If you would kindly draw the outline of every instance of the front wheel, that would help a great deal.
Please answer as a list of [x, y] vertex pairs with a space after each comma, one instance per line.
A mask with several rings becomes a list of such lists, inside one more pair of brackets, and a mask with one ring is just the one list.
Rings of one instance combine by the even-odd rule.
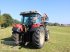
[[38, 48], [42, 48], [44, 44], [45, 40], [45, 34], [44, 27], [40, 26], [42, 27], [37, 28], [34, 33], [32, 37], [32, 40], [34, 47]]

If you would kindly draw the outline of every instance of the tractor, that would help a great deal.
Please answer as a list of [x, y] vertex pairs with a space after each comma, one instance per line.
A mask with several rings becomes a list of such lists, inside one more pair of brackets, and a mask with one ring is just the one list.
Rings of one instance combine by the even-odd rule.
[[26, 45], [27, 41], [29, 43], [32, 43], [33, 46], [37, 48], [42, 48], [46, 40], [47, 41], [49, 39], [48, 30], [47, 31], [45, 24], [47, 23], [43, 22], [42, 18], [43, 19], [45, 18], [43, 17], [42, 16], [42, 15], [36, 11], [28, 11], [24, 12], [21, 12], [20, 14], [22, 17], [21, 22], [22, 20], [21, 24], [14, 24], [13, 28], [12, 29], [12, 37], [14, 40], [16, 45], [18, 45], [22, 43], [22, 44]]

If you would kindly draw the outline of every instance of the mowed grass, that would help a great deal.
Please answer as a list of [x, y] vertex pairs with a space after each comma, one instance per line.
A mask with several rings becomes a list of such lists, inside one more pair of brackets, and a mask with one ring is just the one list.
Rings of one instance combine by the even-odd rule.
[[50, 38], [48, 42], [45, 42], [44, 47], [40, 49], [36, 49], [27, 47], [22, 46], [24, 47], [19, 46], [15, 46], [11, 45], [12, 43], [11, 44], [8, 42], [5, 41], [9, 40], [9, 41], [12, 39], [8, 37], [11, 37], [12, 33], [11, 29], [13, 28], [9, 27], [4, 29], [0, 29], [0, 52], [70, 52], [70, 27], [66, 27], [52, 26], [48, 26]]

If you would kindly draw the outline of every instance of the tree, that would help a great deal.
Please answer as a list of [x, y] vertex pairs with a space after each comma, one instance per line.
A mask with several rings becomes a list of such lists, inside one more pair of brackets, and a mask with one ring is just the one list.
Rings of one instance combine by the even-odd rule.
[[60, 26], [60, 24], [58, 23], [54, 23], [54, 26]]
[[4, 17], [0, 15], [0, 27], [1, 29], [1, 25], [5, 23], [5, 21]]
[[48, 23], [49, 26], [60, 26], [60, 24], [58, 23]]
[[64, 24], [61, 24], [61, 26], [64, 26]]
[[2, 26], [7, 27], [11, 25], [12, 25], [13, 20], [10, 14], [6, 14], [6, 13], [2, 15], [4, 17], [5, 21], [4, 25], [3, 23]]
[[21, 23], [21, 22], [15, 19], [13, 19], [13, 24]]
[[50, 26], [54, 26], [54, 23], [52, 23], [48, 22], [49, 27]]

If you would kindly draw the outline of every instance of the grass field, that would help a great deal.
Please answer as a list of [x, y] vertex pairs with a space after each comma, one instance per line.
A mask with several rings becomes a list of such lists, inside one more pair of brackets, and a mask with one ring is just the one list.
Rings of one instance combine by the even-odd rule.
[[53, 26], [49, 26], [48, 28], [50, 31], [50, 38], [48, 42], [45, 42], [44, 47], [40, 49], [35, 49], [28, 47], [26, 47], [22, 46], [24, 47], [18, 46], [14, 46], [12, 42], [11, 45], [9, 42], [5, 42], [8, 40], [9, 41], [12, 39], [10, 38], [12, 34], [11, 35], [12, 30], [11, 32], [11, 27], [6, 28], [4, 29], [0, 29], [0, 52], [70, 52], [70, 27], [63, 27]]

